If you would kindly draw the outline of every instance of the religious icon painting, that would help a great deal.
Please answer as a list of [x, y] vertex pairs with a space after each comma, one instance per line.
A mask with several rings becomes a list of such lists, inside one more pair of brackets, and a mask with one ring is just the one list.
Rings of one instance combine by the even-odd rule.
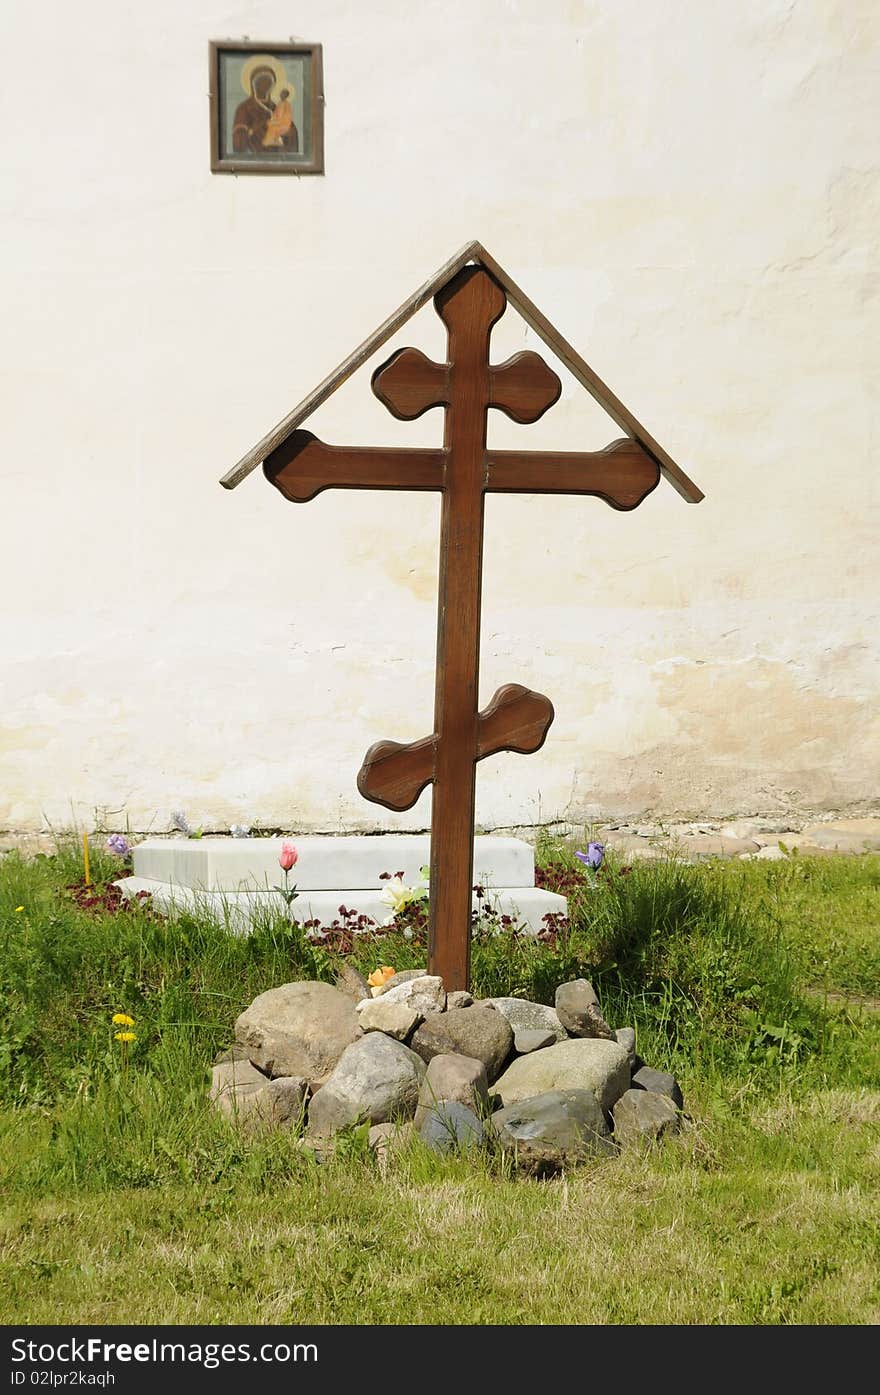
[[212, 42], [210, 48], [211, 167], [213, 172], [315, 174], [324, 173], [322, 55], [321, 45], [301, 43], [260, 43], [244, 41]]

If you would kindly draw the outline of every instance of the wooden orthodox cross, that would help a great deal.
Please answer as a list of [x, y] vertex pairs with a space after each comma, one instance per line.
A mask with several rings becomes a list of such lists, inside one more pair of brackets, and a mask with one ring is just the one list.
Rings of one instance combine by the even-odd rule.
[[[487, 414], [494, 407], [522, 425], [536, 422], [560, 397], [561, 381], [537, 353], [525, 350], [497, 367], [489, 363], [490, 330], [506, 309], [505, 281], [487, 269], [488, 256], [481, 249], [478, 263], [460, 265], [437, 289], [433, 302], [449, 336], [446, 362], [436, 363], [412, 347], [398, 351], [372, 375], [375, 396], [399, 419], [413, 420], [435, 406], [444, 408], [444, 442], [440, 450], [328, 446], [306, 430], [290, 430], [291, 419], [260, 446], [266, 477], [291, 501], [306, 502], [327, 487], [440, 491], [442, 496], [434, 726], [430, 735], [406, 745], [382, 740], [368, 750], [356, 781], [363, 797], [398, 811], [411, 807], [428, 784], [432, 785], [429, 921], [429, 971], [442, 976], [448, 991], [469, 986], [476, 762], [499, 751], [535, 752], [543, 743], [555, 712], [548, 698], [512, 682], [499, 689], [484, 712], [478, 710], [479, 650], [484, 498], [486, 492], [592, 494], [621, 510], [632, 510], [657, 486], [663, 469], [685, 496], [695, 501], [703, 496], [643, 430], [593, 453], [498, 451], [487, 448]], [[234, 485], [252, 465], [247, 456], [222, 483]], [[630, 428], [635, 421], [595, 378]]]

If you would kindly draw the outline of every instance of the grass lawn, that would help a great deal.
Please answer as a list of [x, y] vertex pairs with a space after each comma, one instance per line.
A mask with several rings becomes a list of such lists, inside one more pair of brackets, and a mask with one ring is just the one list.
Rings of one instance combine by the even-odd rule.
[[[640, 1054], [681, 1081], [689, 1121], [682, 1135], [654, 1150], [586, 1164], [551, 1182], [513, 1177], [496, 1157], [439, 1159], [414, 1144], [381, 1173], [357, 1129], [341, 1137], [335, 1159], [317, 1165], [286, 1136], [244, 1135], [206, 1106], [207, 1068], [244, 1006], [267, 987], [304, 976], [332, 979], [339, 957], [277, 919], [245, 939], [198, 915], [168, 921], [141, 908], [82, 907], [70, 887], [82, 878], [75, 849], [26, 861], [12, 852], [0, 858], [0, 1304], [7, 1324], [309, 1324], [878, 1323], [880, 1311], [880, 856], [792, 858], [784, 862], [608, 865], [597, 892], [586, 891], [569, 846], [545, 838], [538, 850], [546, 879], [570, 896], [571, 924], [549, 944], [484, 931], [474, 943], [474, 991], [551, 1000], [557, 983], [582, 974], [593, 980], [612, 1025], [635, 1025]], [[351, 955], [361, 968], [423, 964], [425, 951], [419, 931], [359, 941]], [[137, 1036], [125, 1071], [109, 1018], [121, 1010], [135, 1017]], [[99, 853], [93, 873], [105, 881], [119, 874], [118, 863]]]

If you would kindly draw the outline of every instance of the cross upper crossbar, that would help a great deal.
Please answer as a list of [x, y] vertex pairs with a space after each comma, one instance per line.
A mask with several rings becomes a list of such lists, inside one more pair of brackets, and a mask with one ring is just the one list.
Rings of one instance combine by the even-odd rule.
[[303, 503], [328, 487], [441, 491], [440, 569], [434, 727], [431, 735], [413, 743], [376, 742], [367, 753], [357, 783], [364, 797], [394, 809], [410, 808], [426, 785], [432, 784], [429, 970], [442, 976], [448, 990], [468, 986], [476, 762], [501, 750], [533, 752], [542, 745], [554, 714], [550, 700], [515, 683], [503, 686], [483, 712], [477, 711], [484, 500], [486, 492], [569, 493], [597, 495], [617, 509], [632, 510], [659, 484], [660, 466], [634, 439], [615, 441], [603, 451], [586, 453], [496, 451], [487, 449], [487, 413], [493, 407], [522, 424], [536, 422], [560, 398], [561, 381], [536, 353], [525, 351], [494, 367], [488, 358], [491, 330], [506, 308], [505, 290], [483, 266], [465, 266], [436, 294], [434, 303], [448, 336], [447, 362], [437, 364], [412, 347], [398, 351], [372, 375], [373, 392], [397, 418], [410, 421], [437, 406], [444, 410], [444, 444], [437, 450], [327, 446], [306, 430], [293, 431], [264, 461], [265, 476], [290, 500]]

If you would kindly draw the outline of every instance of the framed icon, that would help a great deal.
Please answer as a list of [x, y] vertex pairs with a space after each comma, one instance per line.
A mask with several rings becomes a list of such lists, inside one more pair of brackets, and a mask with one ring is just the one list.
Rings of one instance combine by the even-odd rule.
[[212, 41], [210, 47], [211, 171], [237, 174], [256, 173], [320, 174], [324, 172], [322, 45], [301, 43], [260, 43], [249, 41]]

